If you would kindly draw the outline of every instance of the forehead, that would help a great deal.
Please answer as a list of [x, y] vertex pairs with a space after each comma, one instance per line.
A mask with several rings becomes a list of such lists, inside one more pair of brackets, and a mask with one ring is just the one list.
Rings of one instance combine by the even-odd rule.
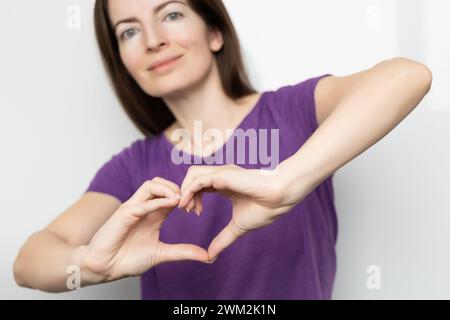
[[137, 13], [142, 12], [152, 12], [159, 7], [167, 3], [169, 5], [178, 5], [187, 4], [187, 0], [107, 0], [108, 4], [109, 14], [112, 20], [114, 21], [120, 18], [126, 18]]

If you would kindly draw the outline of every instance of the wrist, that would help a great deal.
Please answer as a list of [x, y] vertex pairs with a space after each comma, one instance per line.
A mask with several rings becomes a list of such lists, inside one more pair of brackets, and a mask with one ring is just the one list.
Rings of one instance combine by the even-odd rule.
[[313, 174], [304, 170], [298, 162], [291, 158], [289, 158], [279, 164], [277, 168], [277, 175], [283, 195], [284, 201], [290, 205], [294, 205], [302, 201], [320, 182], [315, 179]]
[[86, 263], [86, 258], [88, 246], [82, 245], [83, 246], [76, 247], [72, 253], [72, 264], [78, 267], [78, 269], [80, 272], [81, 281], [81, 285], [84, 286], [103, 283], [108, 281], [107, 276], [94, 272], [90, 269]]

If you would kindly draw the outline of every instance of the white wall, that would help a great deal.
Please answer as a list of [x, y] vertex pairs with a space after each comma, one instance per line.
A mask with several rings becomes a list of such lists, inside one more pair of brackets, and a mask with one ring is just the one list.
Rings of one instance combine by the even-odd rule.
[[[252, 80], [260, 91], [325, 73], [343, 75], [369, 68], [381, 60], [397, 56], [406, 56], [427, 64], [434, 71], [433, 89], [417, 109], [385, 138], [336, 173], [334, 183], [339, 223], [338, 252], [338, 269], [333, 299], [409, 299], [450, 298], [449, 252], [450, 206], [446, 200], [449, 196], [450, 130], [450, 110], [446, 94], [450, 76], [450, 24], [444, 20], [450, 10], [450, 2], [443, 0], [346, 0], [342, 1], [324, 0], [308, 1], [280, 0], [276, 2], [265, 0], [224, 0], [238, 31]], [[2, 197], [0, 244], [0, 298], [48, 298], [52, 299], [83, 298], [139, 298], [138, 277], [62, 294], [50, 294], [18, 287], [12, 278], [12, 263], [19, 248], [31, 233], [45, 226], [80, 196], [98, 168], [114, 153], [141, 136], [126, 117], [112, 91], [101, 65], [95, 42], [92, 21], [93, 1], [43, 0], [0, 1], [0, 26], [3, 31], [0, 52], [0, 135], [2, 150], [0, 190]], [[67, 7], [77, 5], [81, 10], [81, 30], [71, 30], [66, 27]], [[381, 289], [369, 290], [366, 283], [369, 276], [366, 272], [369, 265], [377, 265], [381, 271]]]

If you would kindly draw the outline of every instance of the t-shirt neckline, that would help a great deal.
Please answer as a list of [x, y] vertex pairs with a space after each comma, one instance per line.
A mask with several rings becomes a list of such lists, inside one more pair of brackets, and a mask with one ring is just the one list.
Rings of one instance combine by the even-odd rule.
[[[263, 91], [258, 99], [254, 105], [251, 109], [243, 118], [239, 123], [233, 130], [232, 134], [228, 138], [219, 148], [214, 151], [209, 155], [205, 156], [201, 156], [180, 150], [178, 151], [191, 159], [194, 159], [194, 163], [198, 163], [198, 162], [202, 163], [207, 160], [213, 158], [215, 154], [222, 152], [226, 145], [228, 145], [238, 129], [244, 129], [244, 127], [255, 112], [259, 109], [262, 104], [263, 99], [267, 92], [268, 91]], [[169, 147], [170, 153], [175, 146], [166, 136], [163, 130], [160, 134], [166, 146]]]

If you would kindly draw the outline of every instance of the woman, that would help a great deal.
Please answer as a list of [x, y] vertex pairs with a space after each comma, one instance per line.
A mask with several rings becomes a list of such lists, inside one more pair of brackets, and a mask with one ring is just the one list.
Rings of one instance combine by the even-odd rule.
[[[82, 197], [46, 228], [32, 235], [19, 252], [13, 270], [18, 285], [54, 292], [67, 291], [67, 267], [79, 266], [82, 286], [112, 281], [129, 276], [141, 276], [142, 299], [330, 299], [336, 268], [335, 246], [337, 230], [332, 183], [333, 173], [381, 139], [413, 110], [430, 89], [432, 74], [423, 64], [404, 58], [395, 58], [381, 62], [369, 69], [344, 77], [324, 75], [258, 94], [250, 85], [243, 65], [237, 35], [221, 0], [186, 0], [172, 1], [150, 0], [97, 0], [95, 7], [96, 35], [105, 65], [116, 92], [129, 117], [146, 137], [135, 142], [114, 156], [99, 170]], [[267, 147], [278, 161], [268, 170], [260, 170], [265, 162], [260, 158], [252, 162], [246, 159]], [[213, 130], [223, 143], [212, 142], [204, 147], [205, 141], [194, 138], [198, 120], [205, 131]], [[252, 130], [269, 130], [274, 134], [268, 146], [261, 145], [261, 135], [251, 143]], [[233, 148], [233, 143], [241, 132], [248, 133], [249, 143], [242, 149]], [[218, 154], [232, 156], [233, 162], [224, 161]], [[179, 143], [180, 131], [189, 138]], [[190, 161], [174, 161], [177, 154]], [[238, 166], [235, 158], [245, 159]]]

